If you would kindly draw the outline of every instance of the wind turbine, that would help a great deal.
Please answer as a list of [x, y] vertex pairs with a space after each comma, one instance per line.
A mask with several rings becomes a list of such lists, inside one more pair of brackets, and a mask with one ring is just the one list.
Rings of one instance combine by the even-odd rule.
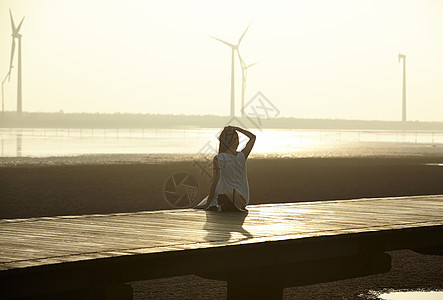
[[402, 100], [402, 121], [405, 122], [406, 122], [406, 55], [398, 53], [399, 64], [400, 63], [402, 58], [403, 60], [403, 81]]
[[249, 24], [239, 39], [237, 44], [236, 45], [232, 44], [220, 39], [213, 36], [209, 36], [225, 44], [230, 47], [231, 47], [231, 95], [231, 101], [230, 116], [233, 117], [235, 116], [235, 85], [234, 64], [235, 60], [234, 59], [236, 49], [238, 52], [238, 48], [250, 25], [251, 24]]
[[9, 10], [10, 14], [11, 23], [12, 31], [12, 40], [11, 53], [10, 66], [8, 74], [8, 82], [9, 80], [11, 71], [13, 67], [13, 62], [15, 50], [15, 39], [18, 39], [18, 53], [17, 74], [18, 78], [17, 79], [17, 112], [22, 114], [22, 84], [21, 61], [21, 39], [22, 35], [19, 32], [21, 27], [24, 20], [24, 16], [18, 26], [16, 28], [13, 18], [11, 10]]
[[243, 60], [240, 54], [239, 50], [237, 50], [238, 55], [239, 57], [242, 70], [242, 98], [241, 115], [243, 118], [245, 114], [244, 111], [244, 100], [246, 87], [247, 75], [247, 70], [254, 65], [258, 63], [259, 62], [257, 62], [247, 65], [246, 64]]

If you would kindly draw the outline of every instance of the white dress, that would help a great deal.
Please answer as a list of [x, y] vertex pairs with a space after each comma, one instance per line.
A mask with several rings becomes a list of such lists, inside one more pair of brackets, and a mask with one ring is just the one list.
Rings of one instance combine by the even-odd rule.
[[[209, 207], [216, 206], [218, 205], [217, 199], [217, 195], [232, 192], [234, 188], [243, 195], [246, 200], [246, 204], [250, 203], [249, 202], [249, 187], [247, 179], [246, 162], [245, 156], [243, 152], [238, 152], [235, 154], [220, 153], [216, 155], [220, 169], [220, 174], [218, 182], [216, 186], [214, 197], [211, 201]], [[205, 205], [209, 199], [207, 195], [197, 206], [197, 208]]]

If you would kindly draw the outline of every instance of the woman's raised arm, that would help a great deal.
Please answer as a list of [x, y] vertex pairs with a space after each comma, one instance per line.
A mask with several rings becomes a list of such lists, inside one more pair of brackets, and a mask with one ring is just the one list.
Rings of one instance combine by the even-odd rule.
[[242, 128], [233, 126], [233, 129], [243, 134], [249, 138], [249, 140], [246, 145], [244, 149], [242, 151], [247, 159], [255, 143], [256, 137], [254, 134]]

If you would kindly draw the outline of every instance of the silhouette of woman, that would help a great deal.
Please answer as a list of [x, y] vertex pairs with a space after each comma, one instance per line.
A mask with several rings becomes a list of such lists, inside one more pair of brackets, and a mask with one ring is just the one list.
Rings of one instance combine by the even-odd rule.
[[[219, 147], [219, 153], [213, 158], [213, 176], [211, 185], [209, 195], [202, 200], [196, 207], [216, 211], [246, 211], [245, 207], [249, 202], [249, 188], [246, 169], [246, 161], [255, 143], [256, 136], [247, 130], [238, 127], [230, 126], [226, 126], [223, 130], [218, 138], [220, 142]], [[237, 148], [239, 144], [239, 139], [237, 131], [247, 136], [249, 140], [244, 148], [241, 152], [237, 152]]]

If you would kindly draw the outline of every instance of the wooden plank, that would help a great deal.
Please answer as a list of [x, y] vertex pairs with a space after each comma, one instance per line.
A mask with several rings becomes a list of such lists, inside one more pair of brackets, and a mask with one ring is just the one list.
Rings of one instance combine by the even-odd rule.
[[105, 215], [70, 216], [7, 220], [0, 220], [0, 270], [43, 265], [49, 262], [72, 262], [100, 257], [110, 257], [201, 249], [300, 239], [382, 231], [427, 226], [443, 226], [443, 194], [429, 196], [399, 197], [345, 200], [283, 204], [270, 204], [250, 206], [248, 214], [207, 212], [189, 209], [128, 213], [120, 213]]

